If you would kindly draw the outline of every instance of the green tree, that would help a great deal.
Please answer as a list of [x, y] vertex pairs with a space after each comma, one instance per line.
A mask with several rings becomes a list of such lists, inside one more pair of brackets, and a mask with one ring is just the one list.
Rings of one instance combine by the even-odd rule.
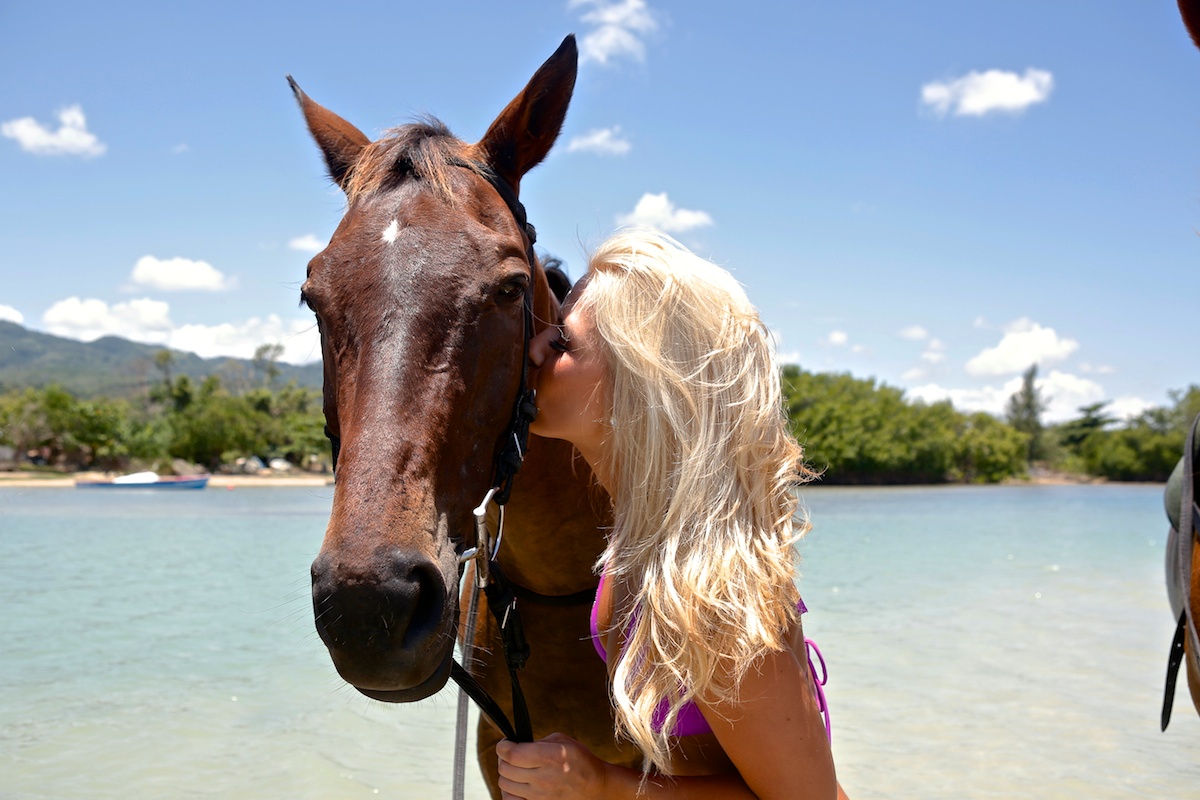
[[1185, 438], [1191, 422], [1200, 411], [1200, 386], [1192, 385], [1185, 389], [1168, 392], [1172, 402], [1170, 406], [1150, 408], [1117, 428], [1095, 432], [1087, 438], [1081, 447], [1081, 454], [1086, 470], [1091, 474], [1114, 480], [1131, 481], [1165, 481], [1183, 453]]
[[1022, 474], [1027, 463], [1028, 445], [1026, 435], [985, 412], [977, 412], [963, 418], [956, 441], [955, 478], [970, 482], [994, 483]]
[[[210, 376], [193, 393], [188, 382], [187, 403], [181, 404], [177, 399], [175, 408], [169, 416], [171, 435], [168, 454], [216, 470], [230, 457], [255, 451], [260, 443], [253, 424], [253, 412], [250, 403], [244, 398], [231, 397], [222, 387], [218, 377]], [[187, 376], [181, 376], [176, 382], [177, 387]]]
[[1104, 412], [1110, 401], [1104, 401], [1081, 407], [1078, 410], [1081, 416], [1060, 425], [1057, 430], [1059, 441], [1073, 451], [1077, 452], [1092, 435], [1103, 430], [1115, 422], [1115, 418]]
[[48, 444], [52, 437], [52, 431], [42, 400], [42, 393], [33, 387], [9, 392], [0, 397], [0, 441], [11, 446], [21, 454]]
[[154, 363], [156, 368], [162, 373], [163, 379], [162, 383], [169, 387], [173, 384], [172, 369], [177, 359], [173, 353], [167, 349], [158, 350], [154, 355]]
[[968, 417], [955, 410], [949, 402], [908, 403], [899, 389], [843, 374], [817, 374], [788, 365], [780, 373], [790, 428], [805, 447], [808, 463], [823, 473], [824, 483], [937, 483], [949, 480], [996, 481], [1024, 472], [1025, 436], [986, 414]]
[[1032, 364], [1024, 374], [1021, 388], [1009, 398], [1005, 412], [1005, 420], [1016, 430], [1028, 436], [1027, 460], [1031, 462], [1044, 459], [1046, 450], [1043, 441], [1043, 426], [1040, 417], [1047, 407], [1047, 403], [1036, 386], [1037, 364]]
[[263, 385], [272, 388], [281, 371], [277, 363], [284, 353], [284, 345], [277, 343], [264, 343], [256, 348], [252, 361], [255, 371], [263, 376]]
[[129, 408], [125, 402], [107, 398], [97, 398], [87, 401], [76, 401], [66, 436], [66, 442], [72, 466], [97, 467], [113, 470], [122, 458], [128, 455], [127, 443], [130, 438]]

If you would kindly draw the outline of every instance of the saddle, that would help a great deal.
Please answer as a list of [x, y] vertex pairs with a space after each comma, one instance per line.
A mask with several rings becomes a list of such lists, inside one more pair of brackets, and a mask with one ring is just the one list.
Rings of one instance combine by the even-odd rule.
[[1197, 619], [1191, 614], [1190, 595], [1193, 552], [1200, 533], [1200, 503], [1200, 477], [1195, 468], [1200, 459], [1200, 414], [1192, 423], [1187, 437], [1184, 454], [1170, 476], [1164, 494], [1164, 503], [1171, 526], [1167, 542], [1165, 563], [1167, 591], [1172, 610], [1178, 620], [1169, 655], [1160, 728], [1165, 732], [1170, 720], [1178, 673], [1185, 657], [1191, 658], [1193, 670], [1200, 674], [1200, 638], [1197, 634]]

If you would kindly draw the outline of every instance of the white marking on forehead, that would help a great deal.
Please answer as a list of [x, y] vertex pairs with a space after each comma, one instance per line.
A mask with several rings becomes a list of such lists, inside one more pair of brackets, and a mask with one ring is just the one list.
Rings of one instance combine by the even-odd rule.
[[388, 244], [393, 244], [398, 235], [399, 229], [397, 220], [393, 219], [382, 233], [382, 241]]

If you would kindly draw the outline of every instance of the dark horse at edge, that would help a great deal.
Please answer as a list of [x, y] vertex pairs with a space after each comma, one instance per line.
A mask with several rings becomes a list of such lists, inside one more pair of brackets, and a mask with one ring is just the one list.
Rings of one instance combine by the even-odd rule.
[[[1174, 697], [1177, 669], [1182, 665], [1186, 672], [1189, 691], [1193, 706], [1200, 714], [1200, 640], [1195, 632], [1200, 625], [1200, 511], [1188, 507], [1200, 497], [1200, 472], [1195, 472], [1194, 463], [1200, 463], [1200, 440], [1195, 441], [1197, 420], [1185, 446], [1187, 451], [1168, 483], [1167, 496], [1168, 516], [1174, 511], [1172, 536], [1168, 543], [1167, 576], [1168, 593], [1175, 614], [1182, 614], [1169, 661], [1161, 724], [1165, 732], [1169, 721]], [[1200, 49], [1200, 0], [1178, 0], [1179, 12], [1194, 45]]]
[[[339, 674], [364, 695], [385, 702], [419, 701], [443, 689], [460, 623], [460, 555], [476, 542], [472, 512], [488, 490], [521, 379], [524, 351], [524, 297], [531, 293], [535, 333], [558, 320], [559, 308], [542, 265], [526, 257], [531, 245], [495, 182], [518, 194], [522, 177], [546, 156], [561, 130], [575, 83], [578, 50], [569, 36], [474, 145], [459, 141], [438, 121], [401, 126], [373, 143], [353, 125], [311, 100], [290, 81], [331, 177], [346, 193], [347, 209], [328, 246], [310, 261], [301, 297], [317, 316], [324, 364], [323, 408], [335, 456], [336, 481], [331, 515], [319, 555], [311, 566], [315, 624]], [[512, 582], [542, 595], [565, 596], [595, 588], [594, 563], [602, 549], [607, 506], [570, 444], [534, 436], [508, 505], [499, 564]], [[558, 730], [578, 739], [607, 761], [637, 765], [641, 756], [615, 737], [605, 671], [588, 638], [588, 605], [558, 606], [521, 602], [521, 613], [532, 654], [521, 677], [536, 738]], [[481, 608], [475, 658], [468, 668], [511, 717], [511, 695], [495, 623]], [[483, 716], [476, 733], [480, 763], [493, 796], [498, 797], [494, 746], [502, 734]]]

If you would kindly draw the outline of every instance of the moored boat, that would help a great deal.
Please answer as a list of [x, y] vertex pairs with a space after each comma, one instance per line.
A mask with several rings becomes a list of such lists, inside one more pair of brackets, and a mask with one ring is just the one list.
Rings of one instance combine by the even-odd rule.
[[139, 488], [162, 489], [203, 489], [207, 486], [210, 476], [206, 474], [178, 476], [160, 476], [156, 473], [148, 471], [130, 474], [111, 479], [89, 480], [76, 480], [74, 485], [78, 488]]

